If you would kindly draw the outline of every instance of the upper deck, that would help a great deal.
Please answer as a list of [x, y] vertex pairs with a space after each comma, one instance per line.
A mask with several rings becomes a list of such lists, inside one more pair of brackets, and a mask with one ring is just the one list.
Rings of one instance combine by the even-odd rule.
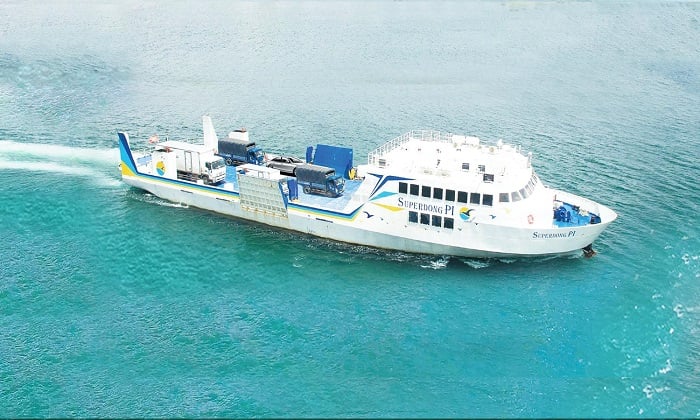
[[368, 164], [373, 167], [387, 170], [395, 174], [412, 174], [424, 177], [444, 177], [464, 180], [474, 178], [484, 182], [519, 185], [523, 179], [528, 180], [532, 174], [531, 154], [525, 156], [520, 151], [520, 147], [505, 144], [501, 141], [494, 145], [483, 145], [477, 137], [458, 135], [428, 130], [414, 130], [396, 138], [369, 153]]

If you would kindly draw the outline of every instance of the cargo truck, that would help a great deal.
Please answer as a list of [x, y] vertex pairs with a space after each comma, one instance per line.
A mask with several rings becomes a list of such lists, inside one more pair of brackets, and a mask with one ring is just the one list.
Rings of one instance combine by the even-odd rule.
[[344, 191], [344, 179], [341, 175], [337, 175], [333, 168], [311, 164], [304, 164], [296, 167], [295, 174], [299, 185], [303, 187], [304, 194], [314, 194], [323, 195], [331, 197], [337, 197], [342, 195]]
[[223, 158], [216, 155], [212, 149], [204, 145], [200, 145], [177, 141], [167, 141], [159, 143], [156, 147], [157, 151], [165, 152], [169, 154], [173, 153], [175, 157], [177, 173], [177, 178], [194, 182], [201, 181], [206, 184], [217, 184], [223, 181], [226, 175], [226, 167]]
[[238, 165], [244, 163], [250, 163], [258, 165], [263, 165], [264, 159], [264, 153], [262, 148], [256, 146], [256, 143], [249, 140], [248, 132], [244, 129], [230, 132], [228, 138], [218, 140], [218, 147], [217, 154], [224, 158], [226, 165]]

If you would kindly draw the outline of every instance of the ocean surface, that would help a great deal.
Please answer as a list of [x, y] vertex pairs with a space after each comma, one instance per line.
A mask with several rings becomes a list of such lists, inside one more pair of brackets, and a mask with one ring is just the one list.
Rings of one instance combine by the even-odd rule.
[[[476, 1], [337, 1], [321, 2], [137, 1], [55, 2], [4, 0], [0, 4], [0, 417], [699, 417], [700, 406], [700, 2]], [[211, 115], [219, 134], [244, 126], [266, 150], [303, 156], [306, 146], [322, 143], [354, 147], [356, 164], [366, 162], [367, 152], [410, 129], [434, 129], [479, 136], [487, 143], [503, 139], [533, 152], [535, 168], [545, 183], [602, 202], [618, 212], [620, 217], [596, 242], [597, 257], [479, 260], [404, 254], [337, 243], [270, 228], [167, 202], [124, 185], [118, 176], [117, 130], [127, 130], [137, 144], [155, 133], [173, 139], [201, 139], [201, 115]]]

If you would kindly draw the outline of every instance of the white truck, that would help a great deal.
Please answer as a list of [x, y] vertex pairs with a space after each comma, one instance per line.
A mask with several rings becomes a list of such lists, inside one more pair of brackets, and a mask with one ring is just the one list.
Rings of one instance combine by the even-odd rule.
[[226, 166], [223, 158], [216, 155], [213, 149], [207, 145], [195, 144], [178, 141], [166, 141], [157, 144], [156, 149], [167, 153], [175, 155], [177, 174], [177, 178], [195, 182], [200, 180], [206, 184], [217, 184], [223, 181], [226, 175]]

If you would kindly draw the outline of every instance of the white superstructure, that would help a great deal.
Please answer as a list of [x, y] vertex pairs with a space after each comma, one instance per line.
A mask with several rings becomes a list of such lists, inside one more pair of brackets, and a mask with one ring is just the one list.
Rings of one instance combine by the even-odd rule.
[[[323, 159], [336, 165], [338, 173], [346, 176], [343, 195], [333, 196], [304, 193], [294, 177], [284, 176], [276, 169], [250, 164], [227, 168], [226, 180], [216, 185], [206, 185], [177, 178], [162, 159], [158, 148], [140, 153], [132, 152], [127, 133], [119, 133], [122, 175], [125, 182], [168, 200], [270, 225], [345, 242], [418, 253], [475, 257], [534, 256], [577, 252], [585, 248], [590, 251], [590, 245], [618, 215], [606, 206], [581, 197], [546, 187], [532, 169], [531, 155], [523, 155], [519, 148], [504, 144], [482, 145], [478, 138], [427, 131], [411, 131], [385, 144], [369, 154], [367, 164], [353, 167], [351, 149], [336, 148], [319, 145], [314, 161]], [[204, 117], [205, 133], [213, 133], [211, 121]]]

